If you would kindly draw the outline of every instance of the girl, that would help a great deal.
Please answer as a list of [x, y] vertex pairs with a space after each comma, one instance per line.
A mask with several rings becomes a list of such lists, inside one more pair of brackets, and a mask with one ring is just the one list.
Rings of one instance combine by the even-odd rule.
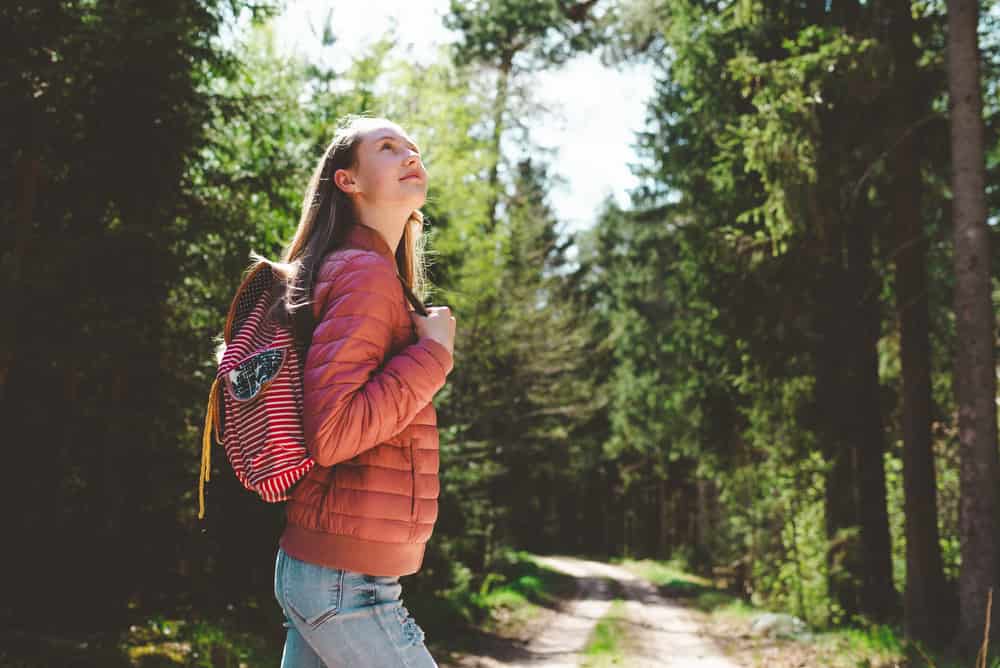
[[456, 321], [447, 307], [428, 308], [426, 317], [410, 310], [407, 300], [424, 310], [416, 296], [423, 288], [422, 215], [418, 209], [426, 201], [427, 175], [417, 147], [399, 126], [384, 119], [352, 117], [338, 131], [314, 171], [305, 195], [300, 223], [282, 258], [286, 269], [275, 316], [290, 322], [305, 353], [303, 415], [306, 444], [317, 465], [292, 489], [275, 567], [275, 595], [284, 613], [287, 632], [282, 662], [283, 668], [417, 666], [437, 666], [423, 642], [424, 634], [402, 604], [399, 577], [418, 572], [437, 515], [438, 479], [438, 436], [433, 398], [451, 370]]

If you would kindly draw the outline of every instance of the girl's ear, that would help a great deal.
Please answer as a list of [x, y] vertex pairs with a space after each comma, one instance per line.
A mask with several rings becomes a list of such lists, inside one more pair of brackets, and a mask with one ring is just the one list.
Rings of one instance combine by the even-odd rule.
[[336, 187], [349, 194], [357, 192], [358, 186], [352, 173], [348, 170], [342, 168], [337, 170], [333, 176], [333, 180]]

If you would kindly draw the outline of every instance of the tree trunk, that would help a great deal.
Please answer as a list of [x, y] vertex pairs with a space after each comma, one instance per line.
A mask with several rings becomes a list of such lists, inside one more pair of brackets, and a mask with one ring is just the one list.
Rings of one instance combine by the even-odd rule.
[[[41, 173], [41, 163], [33, 153], [26, 151], [17, 159], [16, 172], [17, 188], [15, 210], [15, 240], [10, 262], [10, 272], [7, 278], [7, 290], [0, 290], [0, 294], [16, 314], [21, 307], [21, 282], [31, 232], [38, 181]], [[14, 352], [17, 348], [17, 317], [5, 317], [0, 328], [0, 402], [5, 399], [8, 374], [14, 359]]]
[[994, 354], [993, 310], [991, 302], [989, 233], [986, 224], [984, 142], [977, 41], [978, 3], [974, 0], [949, 0], [948, 5], [948, 69], [951, 115], [952, 177], [956, 285], [954, 294], [957, 343], [954, 376], [961, 456], [960, 479], [960, 536], [962, 565], [959, 582], [960, 610], [958, 646], [971, 652], [982, 639], [988, 593], [996, 587], [997, 553], [995, 524], [997, 467], [996, 384]]
[[711, 556], [710, 545], [710, 539], [714, 517], [712, 512], [713, 508], [714, 489], [710, 481], [699, 477], [696, 482], [697, 508], [695, 554], [707, 559]]
[[665, 559], [669, 558], [670, 547], [668, 530], [669, 516], [667, 503], [669, 491], [665, 477], [660, 476], [656, 482], [656, 495], [657, 539], [655, 555], [656, 559]]
[[852, 428], [851, 441], [857, 444], [858, 458], [859, 516], [862, 562], [861, 610], [870, 618], [879, 622], [887, 622], [897, 608], [897, 596], [893, 585], [891, 551], [885, 480], [885, 442], [881, 415], [877, 344], [880, 336], [880, 314], [877, 283], [872, 264], [873, 225], [871, 215], [869, 211], [852, 224], [848, 232], [848, 280], [846, 284], [850, 293], [849, 309], [853, 312], [853, 318], [845, 316], [845, 320], [854, 321], [850, 328], [851, 348], [848, 393], [856, 402], [846, 421]]
[[818, 433], [830, 468], [827, 474], [825, 504], [826, 531], [829, 542], [828, 583], [831, 599], [843, 610], [846, 621], [859, 612], [879, 621], [887, 620], [895, 607], [896, 597], [892, 584], [890, 545], [883, 456], [885, 447], [880, 415], [877, 352], [879, 313], [871, 261], [872, 227], [869, 215], [861, 215], [856, 223], [843, 220], [831, 230], [829, 252], [821, 274], [817, 297], [819, 338], [815, 354], [815, 396], [818, 418]]
[[925, 107], [916, 85], [917, 50], [914, 41], [914, 27], [909, 0], [896, 0], [888, 36], [894, 53], [895, 69], [897, 144], [890, 156], [892, 183], [891, 199], [896, 236], [895, 263], [896, 308], [901, 348], [904, 505], [906, 548], [906, 585], [904, 597], [904, 632], [908, 638], [936, 645], [943, 641], [941, 619], [953, 615], [943, 615], [946, 588], [939, 542], [936, 480], [931, 441], [931, 394], [928, 297], [926, 267], [927, 242], [920, 214], [921, 175], [919, 155], [916, 146], [915, 128]]
[[[842, 609], [848, 619], [860, 611], [860, 550], [857, 530], [859, 511], [857, 475], [857, 447], [845, 433], [844, 420], [853, 408], [853, 401], [844, 378], [844, 370], [847, 365], [846, 320], [848, 305], [843, 285], [844, 277], [838, 253], [831, 253], [821, 269], [817, 297], [819, 335], [815, 352], [815, 401], [818, 421], [817, 435], [829, 467], [825, 482], [825, 526], [828, 542], [827, 564], [828, 572], [828, 588], [831, 600]], [[840, 248], [840, 243], [834, 242], [830, 248]]]

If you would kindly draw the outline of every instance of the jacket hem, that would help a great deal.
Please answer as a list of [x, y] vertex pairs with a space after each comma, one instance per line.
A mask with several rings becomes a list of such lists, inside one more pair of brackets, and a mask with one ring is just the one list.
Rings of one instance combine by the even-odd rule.
[[279, 541], [280, 547], [292, 557], [309, 563], [376, 576], [398, 577], [416, 573], [422, 564], [426, 543], [389, 543], [362, 539], [355, 537], [309, 530], [301, 527], [291, 525], [286, 527]]

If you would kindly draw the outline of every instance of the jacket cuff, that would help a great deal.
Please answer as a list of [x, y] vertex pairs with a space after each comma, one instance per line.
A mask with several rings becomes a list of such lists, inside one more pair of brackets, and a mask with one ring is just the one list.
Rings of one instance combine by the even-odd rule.
[[449, 374], [453, 367], [453, 356], [444, 345], [437, 341], [428, 337], [424, 337], [417, 342], [428, 351], [440, 365], [444, 371], [445, 376]]

